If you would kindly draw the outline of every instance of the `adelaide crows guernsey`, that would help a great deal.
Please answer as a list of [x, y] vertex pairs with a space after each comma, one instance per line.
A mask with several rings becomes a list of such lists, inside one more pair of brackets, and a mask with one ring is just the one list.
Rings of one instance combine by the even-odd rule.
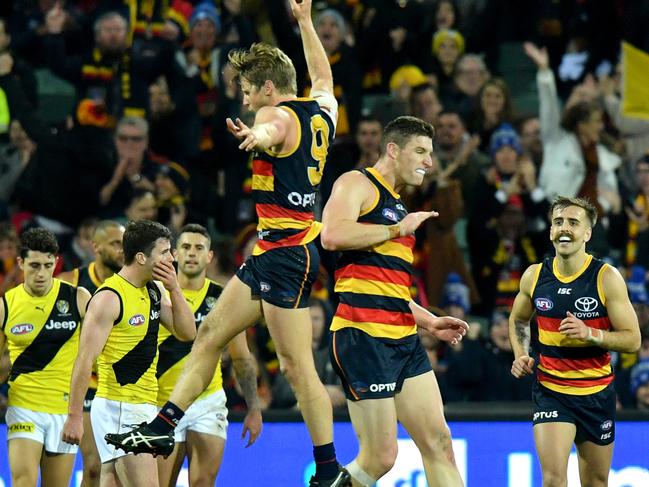
[[73, 275], [74, 285], [83, 287], [89, 291], [92, 295], [101, 285], [101, 283], [97, 277], [95, 271], [95, 263], [91, 262], [88, 266], [81, 267], [73, 269]]
[[556, 258], [546, 258], [538, 268], [531, 294], [537, 317], [539, 349], [539, 361], [537, 369], [537, 378], [541, 384], [551, 390], [567, 394], [578, 395], [592, 394], [604, 389], [614, 378], [610, 363], [610, 355], [608, 351], [584, 340], [569, 338], [558, 331], [559, 325], [569, 311], [590, 327], [602, 330], [608, 330], [612, 327], [607, 312], [601, 283], [603, 271], [608, 264], [600, 260], [588, 255], [581, 269], [572, 276], [561, 276], [557, 269]]
[[7, 340], [12, 367], [9, 377], [9, 406], [15, 406], [52, 414], [67, 414], [71, 375], [75, 359], [78, 353], [79, 335], [81, 320], [77, 305], [77, 288], [55, 278], [49, 292], [43, 296], [33, 296], [26, 291], [24, 285], [9, 290], [3, 298], [5, 309], [5, 319], [2, 328]]
[[141, 288], [136, 287], [118, 274], [114, 274], [105, 281], [95, 294], [103, 292], [113, 292], [118, 296], [120, 303], [120, 311], [104, 347], [97, 360], [99, 382], [96, 396], [116, 401], [137, 404], [147, 403], [156, 404], [158, 386], [155, 374], [157, 365], [158, 355], [157, 341], [162, 295], [159, 288], [151, 281]]
[[[398, 237], [366, 248], [346, 251], [339, 258], [335, 275], [335, 289], [339, 297], [339, 304], [332, 322], [331, 330], [335, 331], [347, 327], [357, 328], [374, 337], [399, 339], [416, 334], [416, 324], [409, 306], [411, 300], [410, 289], [412, 278], [413, 251], [415, 240], [413, 234], [405, 237]], [[371, 207], [363, 212], [358, 219], [358, 223], [389, 225], [395, 224], [402, 220], [408, 213], [399, 196], [374, 168], [360, 170], [375, 187], [377, 192], [376, 198]]]
[[252, 189], [258, 220], [257, 228], [259, 240], [253, 251], [254, 256], [275, 248], [308, 244], [320, 233], [321, 224], [315, 221], [313, 210], [316, 195], [324, 169], [329, 146], [334, 138], [335, 128], [329, 116], [313, 98], [298, 98], [293, 100], [282, 102], [277, 106], [291, 115], [295, 119], [297, 126], [297, 142], [287, 152], [279, 153], [268, 150], [262, 153], [255, 153], [253, 164]]
[[[158, 393], [157, 400], [159, 407], [167, 402], [182, 371], [192, 347], [193, 341], [182, 342], [177, 339], [164, 327], [160, 327], [158, 335], [159, 358], [157, 363]], [[209, 279], [205, 279], [203, 287], [199, 291], [183, 289], [182, 293], [189, 304], [194, 314], [197, 329], [201, 325], [205, 317], [213, 307], [222, 291], [222, 287]], [[212, 381], [199, 398], [212, 394], [222, 388], [221, 363], [219, 359]]]

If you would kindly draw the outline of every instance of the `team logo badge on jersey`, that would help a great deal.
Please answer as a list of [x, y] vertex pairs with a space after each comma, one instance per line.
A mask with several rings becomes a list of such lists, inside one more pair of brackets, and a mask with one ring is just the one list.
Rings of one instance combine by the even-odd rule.
[[145, 323], [145, 317], [141, 314], [137, 314], [133, 316], [128, 320], [129, 325], [134, 326], [139, 326]]
[[215, 305], [217, 300], [216, 298], [212, 296], [209, 296], [205, 298], [205, 301], [207, 308], [211, 310], [214, 306]]
[[10, 330], [12, 334], [17, 335], [21, 335], [29, 333], [34, 330], [34, 326], [32, 324], [26, 323], [22, 323], [24, 324], [20, 324], [13, 326]]
[[58, 300], [56, 303], [56, 307], [60, 314], [63, 315], [68, 315], [69, 313], [68, 314], [70, 307], [69, 302], [65, 300]]
[[595, 298], [591, 297], [580, 297], [575, 302], [575, 306], [579, 311], [584, 312], [590, 312], [594, 310], [598, 307], [598, 302]]
[[554, 305], [552, 301], [548, 298], [542, 297], [538, 297], [540, 298], [536, 298], [535, 302], [536, 308], [540, 311], [548, 311], [552, 309]]
[[160, 299], [159, 299], [158, 295], [153, 289], [149, 289], [149, 294], [152, 302], [157, 305], [158, 304]]
[[390, 208], [385, 208], [382, 210], [382, 214], [385, 218], [394, 222], [398, 222], [398, 216], [395, 210], [394, 210]]

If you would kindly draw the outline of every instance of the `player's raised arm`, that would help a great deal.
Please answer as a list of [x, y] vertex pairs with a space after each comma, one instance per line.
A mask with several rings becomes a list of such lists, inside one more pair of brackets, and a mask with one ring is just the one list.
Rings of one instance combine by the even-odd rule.
[[290, 0], [291, 8], [296, 19], [300, 30], [307, 67], [311, 81], [312, 91], [323, 91], [333, 95], [333, 78], [331, 69], [327, 55], [318, 37], [312, 21], [311, 4], [311, 0]]

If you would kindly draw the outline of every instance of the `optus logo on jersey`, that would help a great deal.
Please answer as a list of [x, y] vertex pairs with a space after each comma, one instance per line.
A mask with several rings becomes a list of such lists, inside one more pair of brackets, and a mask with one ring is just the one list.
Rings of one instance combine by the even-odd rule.
[[11, 333], [15, 335], [21, 335], [29, 333], [33, 331], [34, 327], [33, 325], [28, 323], [23, 323], [25, 324], [20, 324], [13, 326], [10, 330]]
[[141, 314], [137, 314], [133, 316], [128, 320], [129, 325], [134, 326], [139, 326], [145, 323], [145, 317]]

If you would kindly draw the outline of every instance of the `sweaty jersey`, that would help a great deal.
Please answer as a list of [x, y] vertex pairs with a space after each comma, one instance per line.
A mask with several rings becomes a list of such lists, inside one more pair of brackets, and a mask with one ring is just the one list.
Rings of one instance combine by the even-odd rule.
[[138, 288], [118, 274], [114, 274], [105, 281], [95, 294], [103, 292], [114, 292], [120, 301], [120, 311], [104, 347], [97, 360], [97, 364], [99, 381], [96, 396], [122, 402], [137, 404], [147, 403], [156, 405], [157, 393], [157, 380], [155, 375], [158, 357], [157, 337], [159, 325], [162, 294], [153, 281], [149, 281], [145, 286]]
[[[182, 342], [177, 339], [165, 328], [161, 327], [158, 333], [158, 339], [159, 357], [157, 365], [158, 393], [157, 400], [159, 407], [167, 402], [182, 371], [192, 346], [193, 342]], [[194, 315], [197, 328], [201, 325], [205, 317], [213, 307], [222, 291], [222, 287], [209, 279], [205, 279], [203, 287], [199, 291], [182, 289], [182, 293], [190, 306]], [[199, 398], [212, 394], [222, 388], [221, 363], [219, 359], [212, 381]]]
[[258, 255], [268, 250], [280, 247], [303, 245], [315, 239], [320, 232], [321, 224], [315, 221], [313, 210], [316, 195], [324, 169], [329, 146], [334, 138], [335, 128], [328, 113], [322, 109], [316, 100], [308, 98], [297, 98], [293, 100], [282, 102], [277, 106], [291, 115], [297, 123], [297, 141], [294, 147], [283, 153], [278, 153], [268, 150], [262, 153], [256, 153], [253, 162], [252, 190], [258, 219], [258, 229], [259, 240], [253, 251], [253, 255]]
[[[412, 267], [415, 236], [398, 237], [363, 249], [343, 251], [338, 261], [335, 277], [335, 289], [339, 297], [339, 304], [330, 329], [334, 331], [347, 327], [357, 328], [374, 337], [399, 339], [416, 333], [416, 324], [409, 306], [411, 300], [410, 289], [413, 271]], [[360, 170], [376, 188], [377, 196], [371, 207], [363, 212], [358, 219], [358, 223], [389, 225], [395, 224], [402, 220], [408, 213], [399, 196], [374, 168]]]
[[548, 389], [567, 394], [578, 395], [592, 394], [604, 389], [614, 378], [610, 363], [610, 355], [608, 351], [583, 340], [570, 338], [562, 334], [558, 330], [560, 323], [567, 315], [568, 310], [590, 327], [602, 330], [610, 330], [611, 324], [605, 305], [605, 299], [601, 287], [602, 273], [608, 264], [600, 260], [588, 255], [581, 269], [572, 276], [561, 276], [556, 266], [556, 258], [546, 258], [538, 268], [531, 294], [537, 317], [539, 349], [539, 362], [537, 368], [537, 380]]
[[81, 267], [73, 269], [73, 285], [84, 287], [86, 289], [92, 294], [102, 285], [96, 274], [95, 269], [95, 263], [91, 262], [88, 266]]
[[5, 318], [2, 329], [6, 337], [12, 366], [9, 378], [9, 405], [52, 414], [67, 414], [72, 369], [78, 352], [81, 319], [77, 304], [77, 288], [55, 278], [49, 292], [43, 296], [34, 296], [28, 293], [23, 285], [9, 290], [3, 298], [5, 309]]

